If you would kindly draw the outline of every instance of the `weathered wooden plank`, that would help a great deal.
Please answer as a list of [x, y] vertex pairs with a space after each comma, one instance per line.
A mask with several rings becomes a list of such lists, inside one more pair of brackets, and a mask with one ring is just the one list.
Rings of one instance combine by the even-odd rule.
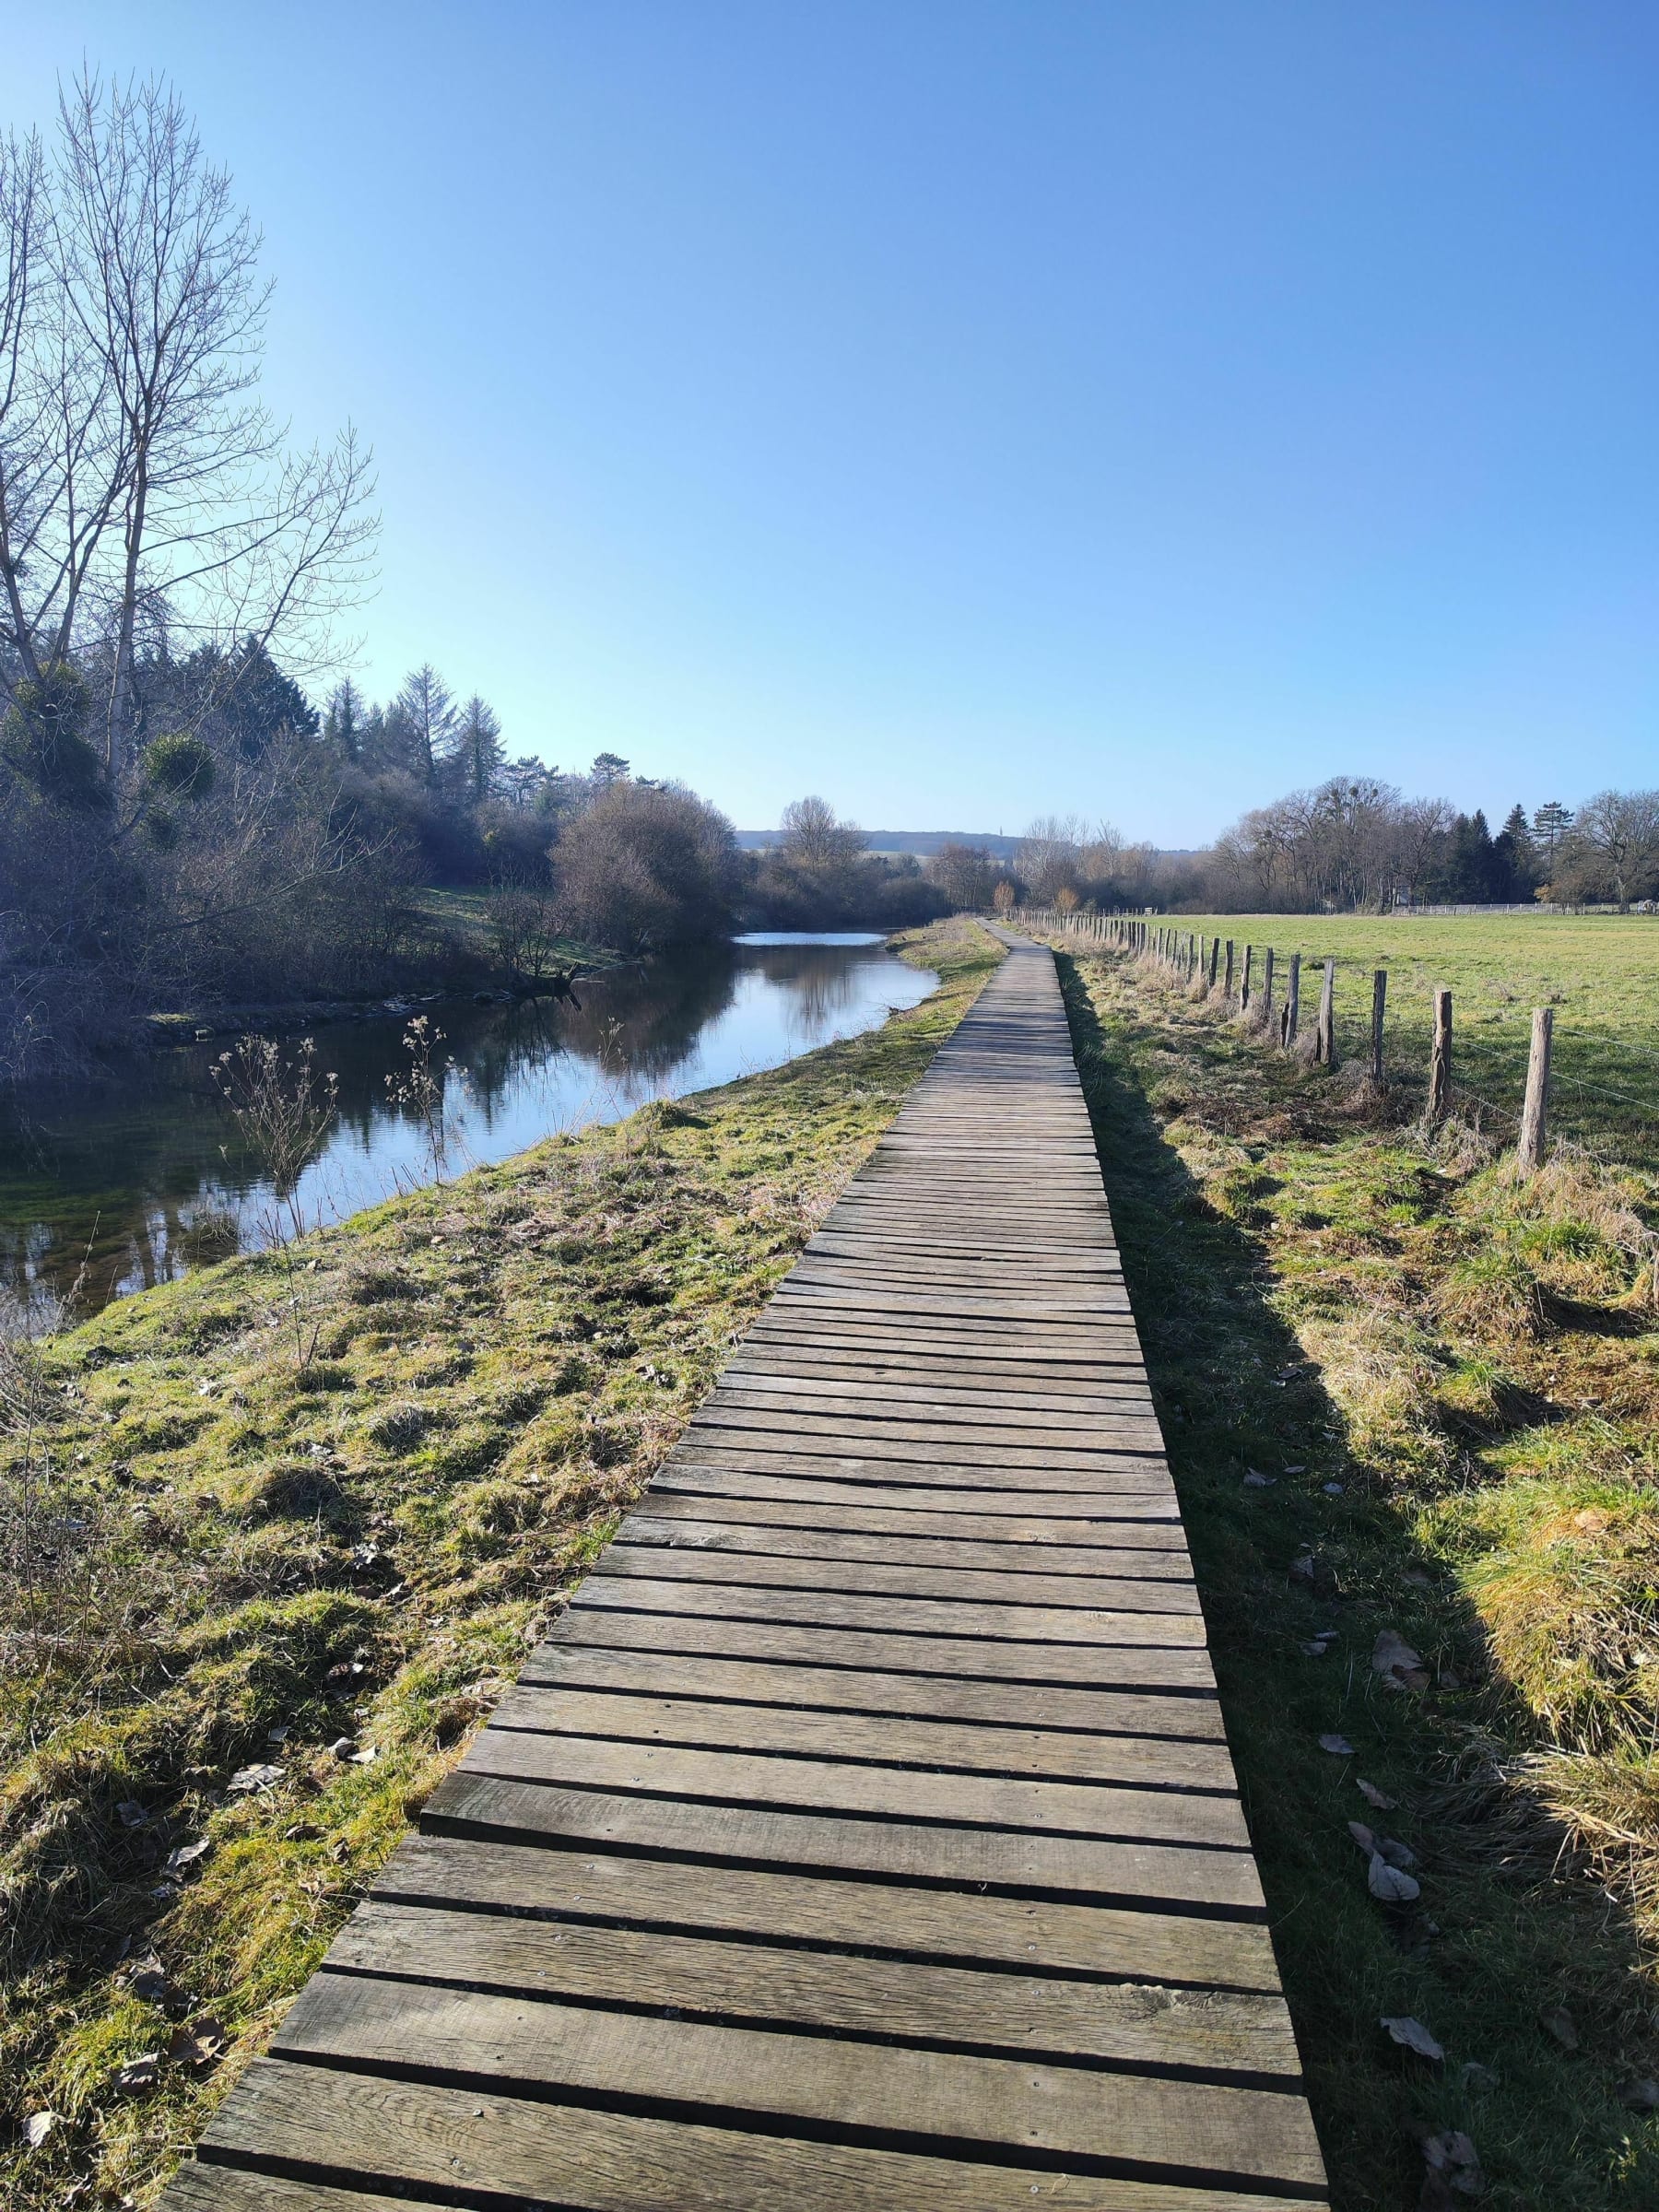
[[890, 1957], [875, 1959], [768, 1943], [743, 1930], [746, 1940], [714, 1941], [655, 1928], [570, 1924], [372, 1899], [344, 1928], [327, 1955], [329, 1970], [400, 1977], [418, 1961], [420, 1980], [540, 1998], [559, 1997], [626, 2006], [676, 2007], [687, 2016], [738, 2023], [840, 2030], [862, 2037], [1044, 2054], [1089, 2055], [1132, 2066], [1179, 2067], [1218, 2076], [1299, 2077], [1300, 2065], [1283, 1999], [1265, 1994], [1181, 1992], [1141, 1985], [982, 1971]]
[[810, 1353], [789, 1356], [749, 1349], [735, 1353], [723, 1378], [723, 1385], [735, 1390], [777, 1392], [814, 1401], [865, 1391], [883, 1396], [898, 1391], [918, 1393], [932, 1403], [973, 1408], [982, 1414], [994, 1410], [1048, 1411], [1082, 1416], [1148, 1400], [1149, 1385], [1135, 1374], [1123, 1372], [1074, 1383], [1018, 1377], [988, 1383], [981, 1372], [957, 1374], [930, 1360], [855, 1359]]
[[961, 1966], [988, 1965], [1085, 1977], [1088, 1987], [1108, 1982], [1186, 1988], [1193, 1993], [1277, 1991], [1268, 1933], [1260, 1924], [1024, 1895], [1020, 1896], [724, 1863], [699, 1867], [659, 1856], [615, 1854], [578, 1835], [505, 1842], [486, 1835], [427, 1834], [409, 1841], [376, 1879], [374, 1894], [391, 1899], [505, 1912], [513, 1915], [731, 1935]]
[[491, 1830], [517, 1839], [577, 1838], [616, 1849], [653, 1849], [706, 1864], [735, 1857], [749, 1864], [874, 1875], [889, 1883], [919, 1879], [967, 1889], [981, 1882], [1007, 1888], [1074, 1892], [1100, 1904], [1260, 1909], [1262, 1894], [1253, 1858], [1246, 1852], [1149, 1840], [1042, 1833], [1035, 1829], [971, 1828], [914, 1818], [914, 1805], [884, 1821], [754, 1798], [739, 1804], [719, 1797], [643, 1795], [593, 1781], [567, 1785], [488, 1771], [469, 1761], [441, 1783], [423, 1814], [422, 1826], [434, 1834]]
[[751, 1580], [705, 1581], [697, 1571], [697, 1556], [665, 1552], [636, 1561], [622, 1548], [604, 1555], [578, 1594], [577, 1603], [808, 1622], [819, 1619], [848, 1626], [976, 1639], [1140, 1646], [1174, 1653], [1204, 1648], [1203, 1622], [1198, 1614], [1123, 1606], [1112, 1609], [1011, 1602], [950, 1601], [936, 1597], [782, 1586]]
[[614, 1742], [654, 1742], [926, 1767], [932, 1771], [1120, 1783], [1233, 1794], [1233, 1776], [1224, 1746], [1139, 1735], [1056, 1731], [1026, 1724], [911, 1716], [865, 1707], [850, 1711], [786, 1700], [788, 1667], [772, 1669], [770, 1698], [714, 1700], [689, 1691], [562, 1680], [515, 1686], [498, 1702], [490, 1725], [513, 1730], [601, 1736]]
[[392, 1983], [320, 1971], [286, 2016], [276, 2050], [356, 2065], [418, 2066], [474, 2079], [487, 2067], [492, 2081], [792, 2118], [952, 2147], [1018, 2143], [1023, 2150], [1228, 2177], [1317, 2185], [1324, 2177], [1305, 2103], [1273, 2091], [720, 2026], [688, 2018], [668, 2021], [411, 1983]]
[[[990, 1827], [1201, 1847], [1218, 1856], [1246, 1853], [1249, 1841], [1237, 1799], [1123, 1784], [1065, 1783], [952, 1771], [946, 1772], [674, 1743], [524, 1733], [492, 1725], [481, 1731], [469, 1752], [469, 1771], [500, 1778], [606, 1791], [636, 1790], [688, 1800]], [[733, 1709], [718, 1709], [727, 1726], [705, 1725], [704, 1739], [740, 1733], [729, 1721]], [[753, 1735], [769, 1734], [756, 1723]]]
[[[971, 1681], [1023, 1684], [1034, 1694], [1075, 1687], [1167, 1693], [1209, 1708], [1215, 1693], [1207, 1655], [1201, 1651], [982, 1640], [863, 1630], [833, 1614], [815, 1624], [706, 1611], [697, 1588], [676, 1590], [679, 1604], [647, 1611], [613, 1602], [632, 1593], [624, 1585], [611, 1590], [612, 1605], [575, 1605], [556, 1622], [542, 1651], [553, 1654], [571, 1645], [619, 1650], [686, 1652], [871, 1669]], [[1219, 1728], [1194, 1724], [1187, 1731], [1171, 1727], [1170, 1733], [1219, 1734]]]
[[836, 1424], [879, 1423], [887, 1433], [906, 1434], [921, 1422], [947, 1436], [968, 1434], [979, 1439], [1002, 1438], [1019, 1443], [1053, 1442], [1061, 1449], [1086, 1447], [1101, 1438], [1113, 1439], [1127, 1421], [1142, 1438], [1152, 1431], [1150, 1390], [1124, 1389], [1117, 1397], [1084, 1407], [1019, 1405], [1001, 1406], [960, 1394], [941, 1394], [916, 1381], [900, 1386], [879, 1384], [781, 1388], [747, 1376], [726, 1378], [706, 1402], [712, 1411], [749, 1414], [771, 1427], [782, 1411]]
[[[696, 1653], [546, 1642], [538, 1647], [519, 1678], [519, 1688], [571, 1686], [826, 1709], [843, 1712], [982, 1722], [1008, 1726], [1176, 1738], [1219, 1747], [1222, 1732], [1215, 1701], [1185, 1695], [1072, 1689], [975, 1680], [954, 1673], [945, 1678], [850, 1665], [805, 1664], [793, 1653], [744, 1661], [700, 1650]], [[1230, 1767], [1221, 1763], [1219, 1786], [1230, 1786]], [[820, 1657], [837, 1647], [819, 1645]]]
[[276, 2144], [293, 2163], [326, 2176], [365, 2168], [397, 2185], [398, 2198], [352, 2191], [220, 2164], [185, 2168], [168, 2200], [192, 2212], [384, 2212], [392, 2202], [452, 2205], [498, 2195], [509, 2202], [608, 2212], [1027, 2212], [1052, 2200], [1070, 2212], [1322, 2212], [1306, 2198], [1077, 2175], [1051, 2159], [1000, 2166], [665, 2120], [488, 2091], [382, 2078], [266, 2058], [255, 2062], [212, 2124], [204, 2147], [207, 2158], [267, 2159]]
[[738, 1430], [688, 1430], [670, 1457], [669, 1467], [716, 1465], [792, 1476], [833, 1476], [847, 1482], [912, 1487], [938, 1484], [941, 1488], [1031, 1495], [1065, 1489], [1096, 1500], [1122, 1500], [1121, 1511], [1131, 1512], [1135, 1499], [1144, 1502], [1149, 1518], [1174, 1519], [1179, 1510], [1166, 1464], [1153, 1453], [1134, 1452], [1100, 1456], [1100, 1465], [1080, 1467], [1038, 1457], [1031, 1465], [1009, 1465], [1001, 1453], [975, 1453], [937, 1461], [912, 1454], [886, 1456], [862, 1441], [858, 1449], [828, 1449], [826, 1440], [805, 1440], [794, 1449], [751, 1443]]
[[1135, 1577], [935, 1568], [908, 1559], [902, 1564], [830, 1557], [788, 1557], [748, 1549], [691, 1550], [641, 1541], [613, 1544], [592, 1571], [595, 1576], [643, 1575], [651, 1578], [885, 1594], [935, 1600], [948, 1599], [1011, 1606], [1071, 1607], [1195, 1617], [1199, 1611], [1196, 1590], [1191, 1583], [1142, 1574]]
[[[1100, 1543], [1087, 1547], [1067, 1546], [1056, 1540], [1027, 1541], [929, 1534], [907, 1530], [910, 1556], [919, 1566], [1036, 1573], [1041, 1581], [1074, 1576], [1191, 1581], [1191, 1569], [1184, 1548], [1116, 1547]], [[893, 1555], [892, 1530], [747, 1524], [739, 1514], [712, 1519], [712, 1509], [705, 1500], [696, 1517], [673, 1512], [629, 1514], [618, 1530], [614, 1542], [623, 1545], [665, 1546], [744, 1554], [761, 1553], [843, 1562], [859, 1560], [889, 1563]]]
[[679, 1457], [677, 1453], [655, 1477], [648, 1496], [653, 1511], [663, 1511], [670, 1497], [786, 1500], [894, 1516], [912, 1515], [1033, 1525], [1051, 1524], [1071, 1543], [1093, 1540], [1088, 1532], [1101, 1529], [1104, 1542], [1163, 1548], [1183, 1539], [1171, 1488], [1161, 1494], [1142, 1491], [954, 1487], [947, 1483], [913, 1485], [843, 1478], [819, 1469], [794, 1475], [758, 1470], [719, 1456]]
[[694, 1476], [677, 1476], [653, 1486], [648, 1501], [653, 1524], [717, 1520], [724, 1527], [841, 1530], [918, 1543], [921, 1557], [928, 1557], [924, 1540], [935, 1537], [996, 1545], [1053, 1546], [1049, 1565], [1066, 1548], [1086, 1555], [1131, 1549], [1184, 1561], [1188, 1556], [1179, 1525], [1077, 1516], [1073, 1518], [963, 1510], [914, 1510], [903, 1512], [860, 1498], [852, 1503], [747, 1493], [738, 1487], [744, 1477], [698, 1486]]

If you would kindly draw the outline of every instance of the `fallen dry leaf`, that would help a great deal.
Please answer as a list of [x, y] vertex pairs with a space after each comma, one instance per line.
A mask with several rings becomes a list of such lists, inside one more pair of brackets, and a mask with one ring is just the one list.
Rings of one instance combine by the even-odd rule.
[[224, 2029], [214, 2016], [204, 2013], [175, 2029], [167, 2046], [167, 2056], [171, 2060], [199, 2068], [209, 2065], [222, 2053], [226, 2040]]
[[229, 1794], [247, 1794], [261, 1793], [273, 1787], [283, 1779], [284, 1771], [280, 1766], [272, 1764], [253, 1764], [238, 1770], [232, 1776], [227, 1787]]
[[1391, 1903], [1410, 1903], [1420, 1896], [1420, 1887], [1413, 1877], [1391, 1864], [1379, 1853], [1374, 1853], [1369, 1861], [1367, 1880], [1370, 1892], [1381, 1901]]
[[138, 2095], [157, 2086], [159, 2074], [159, 2052], [145, 2053], [121, 2065], [115, 2074], [113, 2087], [121, 2095]]
[[1397, 1808], [1397, 1802], [1368, 1781], [1361, 1778], [1357, 1780], [1356, 1785], [1370, 1806], [1380, 1812]]
[[134, 1961], [126, 1970], [126, 1978], [133, 1994], [145, 2002], [163, 2003], [169, 1994], [170, 1984], [166, 1971], [158, 1956], [151, 1950]]
[[1542, 2024], [1547, 2032], [1568, 2052], [1577, 2052], [1581, 2046], [1580, 2038], [1571, 2016], [1561, 2006], [1544, 2012], [1540, 2017]]
[[1347, 1825], [1350, 1833], [1360, 1849], [1369, 1855], [1380, 1855], [1390, 1866], [1408, 1871], [1417, 1864], [1416, 1855], [1406, 1845], [1395, 1839], [1378, 1835], [1365, 1824], [1351, 1820]]
[[148, 1824], [149, 1816], [144, 1806], [135, 1800], [119, 1801], [115, 1807], [117, 1817], [123, 1826], [129, 1829], [141, 1828]]
[[1637, 2078], [1626, 2082], [1618, 2092], [1620, 2101], [1630, 2109], [1640, 2112], [1659, 2112], [1659, 2082], [1652, 2078]]
[[1472, 2138], [1461, 2131], [1448, 2130], [1436, 2134], [1423, 2134], [1418, 2139], [1428, 2171], [1420, 2206], [1443, 2206], [1450, 2202], [1450, 2191], [1473, 2197], [1485, 2193], [1486, 2182]]
[[1325, 1734], [1318, 1738], [1319, 1747], [1331, 1755], [1344, 1757], [1354, 1756], [1354, 1747], [1345, 1736], [1337, 1734]]
[[179, 1846], [170, 1855], [164, 1867], [167, 1874], [178, 1876], [198, 1862], [211, 1851], [212, 1845], [210, 1839], [203, 1836], [190, 1843]]
[[29, 2116], [24, 2124], [24, 2137], [29, 2147], [40, 2148], [44, 2145], [59, 2122], [59, 2116], [49, 2110], [43, 2110]]
[[1379, 2021], [1394, 2042], [1436, 2064], [1444, 2060], [1444, 2050], [1423, 2024], [1413, 2017], [1383, 2016]]
[[1374, 1646], [1371, 1664], [1374, 1670], [1382, 1678], [1385, 1687], [1398, 1690], [1427, 1688], [1429, 1677], [1420, 1657], [1394, 1629], [1381, 1631]]

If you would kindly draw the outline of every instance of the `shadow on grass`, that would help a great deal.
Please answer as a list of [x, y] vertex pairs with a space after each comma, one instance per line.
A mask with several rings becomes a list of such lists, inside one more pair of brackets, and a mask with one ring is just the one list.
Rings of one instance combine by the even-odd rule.
[[[1061, 954], [1058, 964], [1077, 1056], [1199, 1583], [1222, 1703], [1332, 2184], [1339, 2212], [1394, 2212], [1419, 2202], [1422, 2134], [1459, 2127], [1475, 2139], [1496, 2206], [1582, 2208], [1659, 2203], [1640, 2142], [1652, 2130], [1617, 2100], [1644, 2025], [1638, 1940], [1625, 1902], [1559, 1869], [1563, 1831], [1512, 1780], [1536, 1736], [1529, 1717], [1492, 1676], [1477, 1616], [1453, 1579], [1419, 1556], [1409, 1498], [1390, 1495], [1351, 1457], [1345, 1419], [1273, 1299], [1266, 1245], [1212, 1202], [1163, 1134], [1141, 1075], [1135, 1024], [1106, 1030], [1077, 963]], [[1401, 1838], [1419, 1855], [1418, 1904], [1389, 1909], [1371, 1900], [1350, 1820]], [[1395, 1628], [1428, 1662], [1435, 1682], [1422, 1696], [1388, 1689], [1370, 1662], [1381, 1630]], [[1379, 2020], [1405, 2014], [1424, 2021], [1446, 2049], [1435, 2066], [1394, 2046]], [[1571, 2054], [1542, 2026], [1542, 2015], [1566, 2006], [1583, 2043]], [[1361, 1778], [1394, 1804], [1379, 1812], [1358, 1787]], [[1327, 1755], [1321, 1735], [1345, 1738], [1355, 1756]]]

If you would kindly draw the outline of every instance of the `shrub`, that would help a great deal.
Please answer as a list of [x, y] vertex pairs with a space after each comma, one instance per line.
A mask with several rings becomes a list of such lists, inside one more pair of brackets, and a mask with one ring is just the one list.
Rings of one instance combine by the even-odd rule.
[[559, 922], [571, 934], [632, 952], [651, 949], [675, 940], [716, 935], [730, 924], [738, 880], [738, 855], [732, 826], [723, 815], [682, 787], [648, 785], [622, 778], [604, 791], [563, 830], [553, 852]]

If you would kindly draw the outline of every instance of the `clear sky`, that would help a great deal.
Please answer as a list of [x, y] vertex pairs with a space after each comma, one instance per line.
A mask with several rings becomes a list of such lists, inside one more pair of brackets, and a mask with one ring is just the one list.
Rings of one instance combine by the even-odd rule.
[[1365, 771], [1488, 810], [1659, 778], [1659, 10], [1582, 0], [643, 0], [227, 6], [224, 0], [0, 0], [0, 121], [46, 119], [58, 74], [80, 61], [171, 74], [264, 229], [277, 286], [267, 385], [308, 433], [354, 418], [378, 453], [384, 557], [359, 676], [382, 695], [419, 659], [496, 702], [512, 748], [578, 765], [603, 747], [692, 783], [752, 828], [811, 787], [871, 826], [1017, 830], [1039, 811], [1100, 813], [1167, 846], [1202, 842], [1244, 806], [1335, 771]]

